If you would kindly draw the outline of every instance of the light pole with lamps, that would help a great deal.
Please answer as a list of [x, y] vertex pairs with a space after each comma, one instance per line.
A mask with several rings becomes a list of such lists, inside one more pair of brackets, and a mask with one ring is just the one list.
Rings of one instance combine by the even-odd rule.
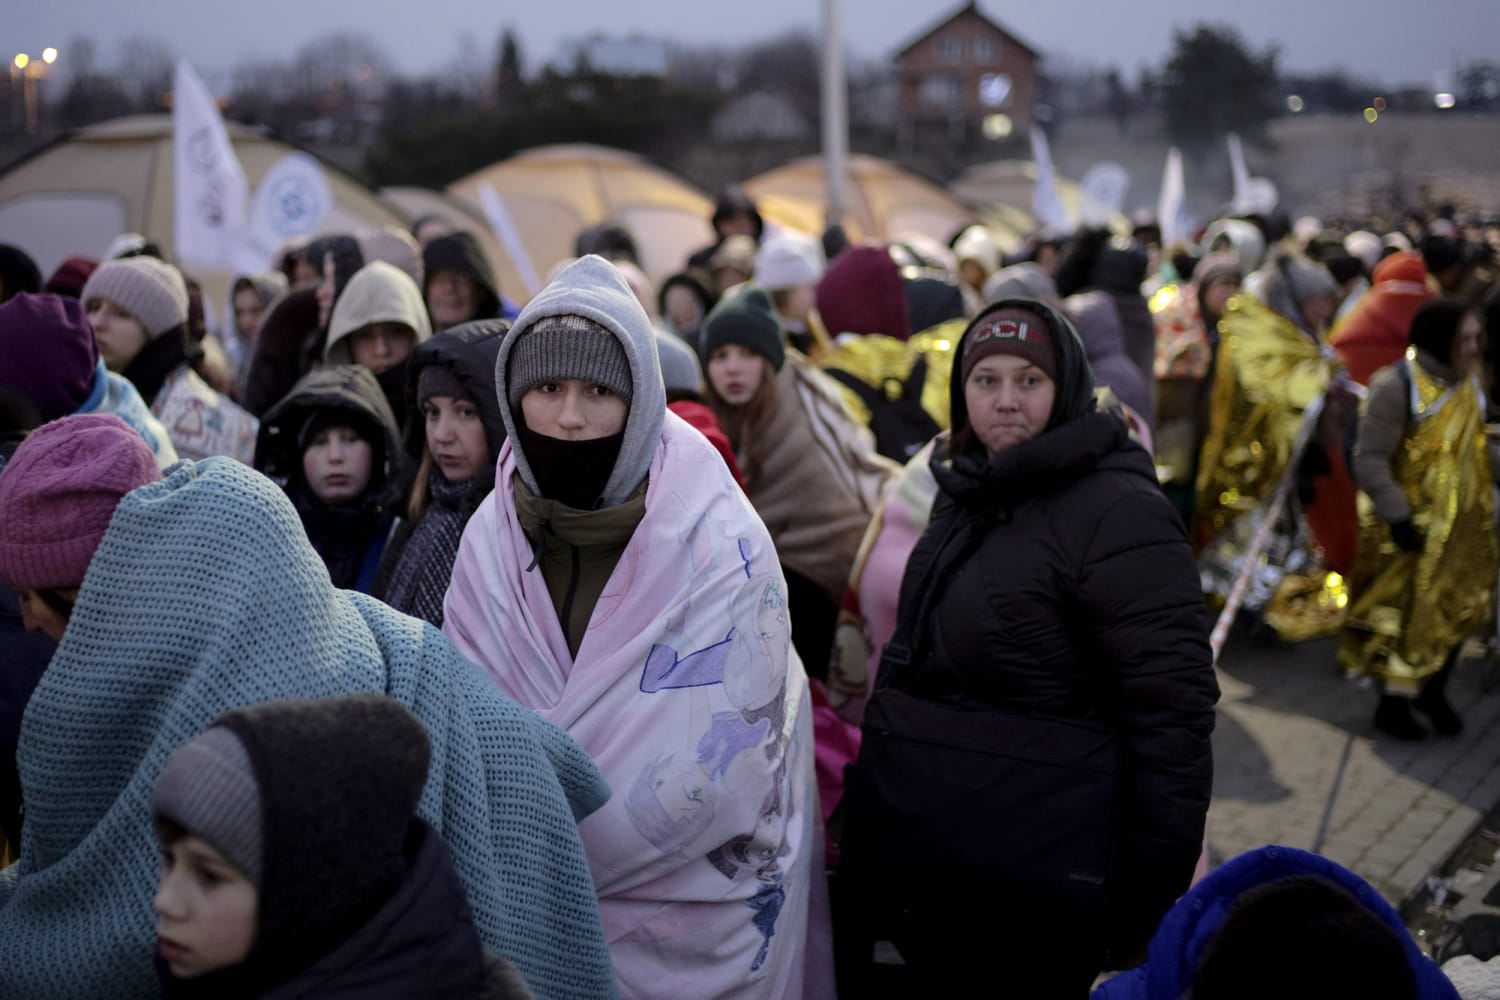
[[37, 100], [37, 81], [45, 78], [58, 57], [58, 50], [54, 47], [46, 47], [43, 52], [40, 59], [33, 59], [26, 53], [16, 54], [11, 65], [11, 80], [13, 89], [18, 72], [22, 82], [22, 98], [24, 113], [24, 131], [31, 135], [37, 134], [39, 123]]

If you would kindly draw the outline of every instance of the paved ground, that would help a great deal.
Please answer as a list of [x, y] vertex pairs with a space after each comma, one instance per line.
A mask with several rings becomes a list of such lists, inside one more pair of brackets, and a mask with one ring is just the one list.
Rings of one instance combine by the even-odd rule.
[[1357, 871], [1396, 905], [1419, 911], [1429, 902], [1428, 878], [1443, 869], [1450, 888], [1460, 883], [1477, 899], [1476, 876], [1484, 877], [1494, 854], [1457, 856], [1460, 846], [1484, 843], [1479, 821], [1500, 802], [1500, 690], [1482, 690], [1495, 667], [1481, 658], [1461, 662], [1449, 686], [1450, 697], [1466, 723], [1462, 735], [1407, 744], [1375, 733], [1372, 723], [1376, 692], [1341, 678], [1334, 666], [1335, 640], [1268, 646], [1238, 635], [1224, 652], [1220, 672], [1222, 695], [1215, 739], [1215, 790], [1208, 820], [1210, 855], [1215, 862], [1269, 842], [1315, 850]]

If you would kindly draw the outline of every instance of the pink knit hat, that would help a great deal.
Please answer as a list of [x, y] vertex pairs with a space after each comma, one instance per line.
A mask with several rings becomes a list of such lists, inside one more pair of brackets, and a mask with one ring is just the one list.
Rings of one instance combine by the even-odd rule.
[[153, 454], [138, 433], [114, 414], [74, 415], [45, 424], [27, 437], [0, 474], [0, 583], [15, 589], [65, 589], [80, 587], [91, 560], [123, 495], [138, 487], [162, 478]]

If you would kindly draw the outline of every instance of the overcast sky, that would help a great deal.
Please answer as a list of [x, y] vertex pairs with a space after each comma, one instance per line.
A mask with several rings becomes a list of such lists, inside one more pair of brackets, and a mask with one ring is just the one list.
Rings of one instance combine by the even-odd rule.
[[[549, 58], [563, 40], [598, 31], [614, 37], [635, 32], [686, 43], [732, 45], [818, 25], [822, 0], [525, 0], [245, 0], [224, 4], [199, 0], [55, 0], [49, 3], [0, 0], [5, 25], [3, 45], [35, 55], [48, 45], [61, 49], [60, 71], [66, 67], [68, 41], [81, 35], [94, 38], [101, 66], [115, 64], [120, 41], [134, 34], [160, 38], [214, 81], [237, 62], [288, 56], [304, 43], [336, 30], [363, 31], [388, 53], [401, 73], [434, 73], [455, 62], [466, 37], [488, 61], [503, 26], [516, 29], [529, 68]], [[1169, 49], [1173, 28], [1207, 20], [1233, 24], [1256, 49], [1275, 42], [1281, 48], [1283, 68], [1297, 72], [1342, 68], [1383, 82], [1429, 84], [1457, 62], [1496, 57], [1493, 46], [1500, 33], [1500, 0], [1054, 0], [1048, 3], [982, 0], [980, 8], [1044, 54], [1102, 66], [1121, 65], [1133, 77], [1139, 66], [1160, 63]], [[919, 0], [840, 0], [847, 48], [858, 57], [884, 58], [960, 5]]]

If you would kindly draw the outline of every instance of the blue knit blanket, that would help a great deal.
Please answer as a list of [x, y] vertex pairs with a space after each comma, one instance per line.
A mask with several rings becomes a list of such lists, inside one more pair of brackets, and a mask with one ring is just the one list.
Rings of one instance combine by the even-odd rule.
[[149, 793], [170, 753], [229, 708], [276, 699], [382, 691], [401, 701], [423, 721], [431, 738], [433, 760], [418, 812], [438, 829], [452, 854], [486, 947], [515, 962], [538, 998], [614, 996], [616, 987], [577, 821], [600, 806], [610, 794], [594, 764], [564, 732], [512, 701], [455, 650], [439, 631], [363, 595], [334, 589], [286, 496], [265, 477], [222, 457], [174, 466], [163, 481], [135, 490], [122, 501], [87, 573], [70, 625], [23, 718], [18, 758], [27, 806], [19, 861], [0, 874], [0, 997], [155, 997], [153, 900], [159, 857], [148, 809]]

